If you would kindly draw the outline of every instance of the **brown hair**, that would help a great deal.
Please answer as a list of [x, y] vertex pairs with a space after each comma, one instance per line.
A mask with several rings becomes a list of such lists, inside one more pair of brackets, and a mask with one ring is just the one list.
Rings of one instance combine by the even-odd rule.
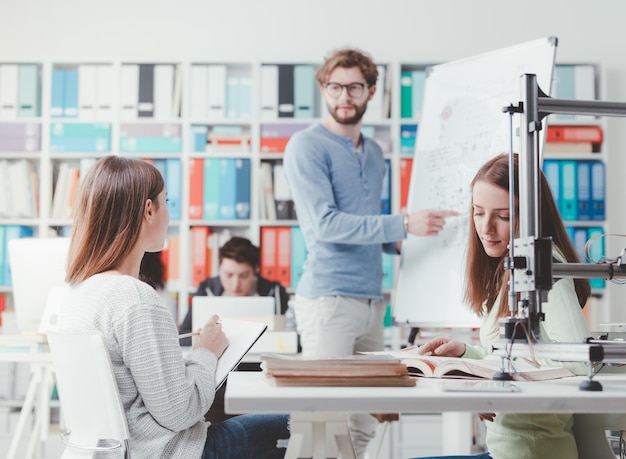
[[88, 172], [81, 183], [74, 209], [74, 222], [70, 241], [68, 270], [66, 280], [69, 284], [76, 284], [95, 274], [114, 269], [120, 262], [134, 247], [139, 237], [145, 205], [149, 198], [158, 209], [158, 195], [164, 190], [164, 181], [159, 171], [152, 165], [142, 160], [110, 155], [99, 160]]
[[328, 82], [328, 79], [331, 73], [338, 67], [347, 68], [358, 67], [361, 71], [366, 81], [369, 86], [375, 86], [378, 78], [378, 68], [369, 55], [357, 49], [346, 48], [333, 51], [325, 60], [323, 64], [316, 73], [316, 79], [321, 86]]
[[[465, 298], [470, 304], [472, 310], [479, 316], [491, 311], [499, 293], [501, 297], [499, 306], [499, 316], [504, 317], [508, 315], [508, 281], [510, 273], [504, 269], [504, 256], [498, 259], [489, 257], [485, 252], [476, 230], [473, 218], [470, 218], [470, 231], [467, 258], [467, 275], [465, 293]], [[566, 262], [579, 262], [579, 258], [561, 220], [560, 216], [548, 183], [543, 173], [540, 171], [540, 187], [541, 227], [542, 237], [551, 237], [554, 244], [563, 255]], [[509, 192], [509, 175], [508, 168], [509, 160], [507, 155], [498, 155], [483, 165], [477, 173], [471, 183], [471, 189], [478, 182], [485, 182], [503, 189]], [[580, 306], [584, 307], [591, 292], [589, 281], [585, 279], [575, 279], [574, 283]], [[519, 194], [518, 179], [519, 175], [517, 155], [515, 155], [514, 163], [515, 185], [514, 193], [517, 201]], [[516, 216], [520, 215], [516, 206]], [[470, 208], [471, 216], [474, 208]]]
[[163, 262], [163, 256], [162, 252], [145, 252], [140, 265], [139, 279], [153, 287], [156, 290], [163, 290], [165, 287], [165, 266]]
[[239, 263], [246, 263], [256, 270], [260, 265], [260, 251], [258, 247], [252, 244], [250, 240], [242, 237], [234, 236], [219, 249], [219, 264], [221, 264], [224, 258], [233, 260]]

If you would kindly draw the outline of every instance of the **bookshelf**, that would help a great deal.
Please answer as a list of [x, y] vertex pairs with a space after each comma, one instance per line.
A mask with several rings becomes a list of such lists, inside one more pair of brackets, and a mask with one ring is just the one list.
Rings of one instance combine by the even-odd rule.
[[[68, 234], [72, 197], [78, 179], [98, 157], [112, 153], [150, 160], [161, 170], [166, 179], [171, 216], [166, 253], [169, 274], [168, 289], [178, 297], [178, 322], [185, 316], [190, 295], [204, 275], [214, 275], [218, 248], [230, 235], [242, 235], [259, 244], [268, 261], [262, 263], [263, 272], [283, 281], [293, 292], [306, 254], [289, 193], [282, 179], [282, 153], [290, 134], [324, 118], [326, 111], [314, 77], [319, 62], [260, 62], [168, 60], [164, 61], [44, 59], [0, 62], [0, 174], [18, 170], [23, 178], [7, 189], [9, 181], [4, 181], [3, 196], [19, 196], [17, 211], [6, 212], [7, 199], [0, 197], [0, 227], [26, 227], [26, 232], [43, 237]], [[425, 73], [428, 63], [382, 62], [376, 96], [370, 103], [363, 121], [363, 132], [379, 141], [390, 168], [389, 213], [400, 213], [406, 202]], [[390, 303], [399, 260], [385, 258], [384, 294]], [[557, 153], [553, 159], [596, 160], [606, 163], [607, 151], [584, 154]], [[273, 234], [281, 234], [280, 239], [290, 241], [290, 254], [275, 249], [273, 257], [265, 253]], [[11, 308], [11, 287], [0, 278], [0, 296], [5, 296], [6, 307]], [[572, 226], [598, 226], [606, 231], [606, 219], [600, 222], [573, 221]], [[206, 241], [206, 256], [197, 256]], [[0, 252], [0, 264], [6, 273], [4, 258]], [[20, 89], [21, 80], [32, 89]], [[276, 262], [274, 274], [267, 270]], [[24, 203], [29, 190], [33, 197]], [[565, 124], [564, 119], [549, 124]]]
[[[609, 157], [607, 138], [607, 118], [602, 117], [562, 114], [548, 116], [546, 139], [544, 146], [544, 171], [552, 189], [562, 218], [582, 261], [587, 261], [585, 255], [585, 244], [592, 237], [598, 237], [590, 243], [589, 254], [594, 262], [605, 256], [605, 240], [600, 235], [609, 233], [606, 197]], [[603, 86], [599, 66], [593, 63], [563, 63], [556, 65], [551, 94], [558, 99], [601, 100]], [[602, 279], [591, 279], [592, 297], [585, 312], [591, 330], [599, 330], [601, 323], [611, 322], [606, 281]]]

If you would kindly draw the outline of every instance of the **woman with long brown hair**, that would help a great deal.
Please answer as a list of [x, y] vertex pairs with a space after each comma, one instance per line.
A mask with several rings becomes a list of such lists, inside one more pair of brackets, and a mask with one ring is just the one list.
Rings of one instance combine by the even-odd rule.
[[[491, 353], [491, 346], [500, 336], [499, 319], [508, 316], [508, 273], [504, 269], [504, 259], [508, 254], [510, 227], [508, 156], [499, 155], [484, 164], [475, 176], [471, 184], [472, 197], [465, 297], [473, 311], [483, 319], [480, 330], [481, 346], [474, 346], [445, 337], [436, 337], [419, 348], [419, 354], [431, 353], [438, 356], [461, 357], [481, 359]], [[576, 443], [572, 432], [573, 418], [571, 414], [542, 414], [481, 413], [481, 419], [488, 421], [486, 441], [489, 453], [474, 457], [506, 459], [535, 458], [567, 459], [577, 456]], [[582, 279], [561, 279], [554, 284], [548, 295], [548, 301], [541, 305], [546, 319], [540, 323], [541, 339], [545, 342], [582, 342], [589, 334], [582, 311], [590, 293], [589, 281]], [[540, 172], [540, 196], [542, 236], [553, 238], [553, 258], [558, 262], [578, 262], [578, 256], [565, 230], [545, 176]], [[551, 366], [560, 365], [567, 366], [574, 374], [586, 374], [586, 366], [581, 363], [563, 364], [559, 362], [540, 360], [541, 365]], [[519, 190], [516, 185], [514, 190], [517, 216], [519, 212], [517, 206]], [[518, 183], [518, 165], [515, 157], [515, 183]]]
[[203, 326], [189, 356], [183, 357], [175, 321], [160, 295], [148, 284], [139, 280], [140, 266], [145, 252], [154, 252], [162, 250], [169, 220], [163, 177], [155, 167], [144, 161], [116, 156], [107, 156], [98, 161], [86, 175], [78, 193], [70, 245], [67, 278], [70, 288], [62, 304], [57, 323], [59, 331], [99, 330], [102, 335], [110, 355], [130, 433], [130, 452], [133, 457], [195, 459], [257, 457], [271, 459], [284, 457], [285, 450], [277, 447], [277, 440], [289, 438], [288, 417], [283, 415], [242, 415], [217, 424], [205, 422], [204, 417], [214, 400], [216, 385], [215, 373], [218, 359], [229, 344], [216, 315]]

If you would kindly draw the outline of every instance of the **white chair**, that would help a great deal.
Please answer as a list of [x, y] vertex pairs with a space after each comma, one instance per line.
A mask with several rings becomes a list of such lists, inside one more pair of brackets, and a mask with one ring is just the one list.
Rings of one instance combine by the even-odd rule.
[[67, 445], [61, 459], [70, 459], [92, 457], [93, 451], [108, 451], [118, 449], [123, 452], [125, 459], [130, 457], [128, 441], [129, 435], [125, 414], [120, 398], [109, 355], [99, 331], [71, 332], [49, 331], [48, 338], [57, 379], [57, 387], [64, 417], [68, 431], [62, 435], [63, 442]]
[[[574, 415], [574, 425], [573, 430], [577, 446], [579, 459], [615, 459], [616, 456], [609, 444], [606, 431], [626, 431], [626, 415], [617, 413], [603, 414], [579, 413]], [[620, 438], [620, 459], [626, 456], [623, 450], [623, 445]]]

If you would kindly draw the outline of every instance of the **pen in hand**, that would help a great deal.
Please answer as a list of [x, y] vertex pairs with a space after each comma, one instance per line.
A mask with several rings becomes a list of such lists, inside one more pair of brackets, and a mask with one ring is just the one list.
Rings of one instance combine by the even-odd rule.
[[188, 338], [193, 336], [197, 336], [200, 335], [200, 331], [197, 331], [188, 333], [181, 334], [179, 335], [179, 339]]
[[[200, 335], [201, 330], [195, 330], [197, 331], [181, 334], [179, 335], [179, 339], [187, 338]], [[215, 323], [220, 324], [221, 324], [221, 321], [219, 320]]]

